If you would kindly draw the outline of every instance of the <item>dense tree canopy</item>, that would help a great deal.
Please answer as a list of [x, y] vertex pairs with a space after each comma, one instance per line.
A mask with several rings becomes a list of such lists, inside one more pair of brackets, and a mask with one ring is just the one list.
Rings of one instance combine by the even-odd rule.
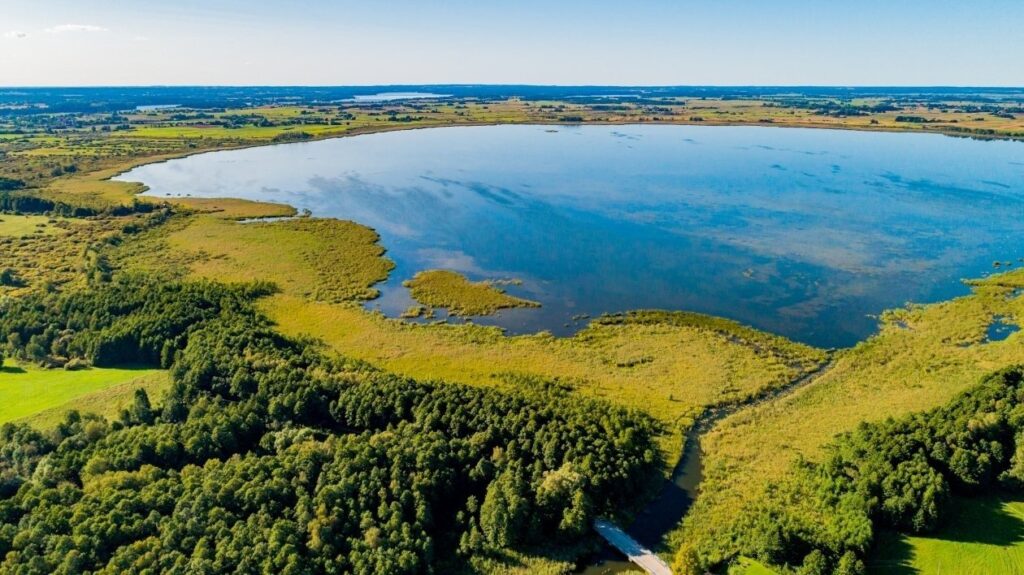
[[778, 565], [799, 566], [799, 573], [844, 575], [864, 573], [863, 557], [873, 543], [875, 531], [887, 528], [916, 533], [930, 532], [941, 525], [952, 495], [968, 496], [996, 489], [1024, 491], [1024, 368], [1019, 367], [997, 372], [944, 407], [908, 417], [861, 425], [856, 431], [837, 438], [829, 447], [828, 456], [822, 463], [800, 463], [788, 481], [771, 487], [765, 500], [730, 531], [717, 534], [712, 544], [700, 549], [684, 547], [675, 563], [686, 573], [700, 572], [706, 566], [723, 563], [738, 555], [751, 556]]
[[514, 548], [578, 539], [595, 516], [631, 509], [659, 476], [662, 463], [653, 439], [659, 430], [650, 418], [574, 396], [552, 384], [526, 381], [518, 393], [404, 379], [323, 353], [315, 344], [279, 336], [250, 303], [271, 288], [264, 285], [228, 286], [212, 283], [159, 283], [135, 276], [100, 285], [86, 293], [32, 295], [8, 302], [0, 313], [0, 329], [14, 354], [39, 359], [85, 358], [99, 366], [134, 360], [171, 367], [174, 384], [163, 404], [155, 407], [141, 391], [116, 422], [71, 413], [58, 429], [47, 434], [9, 424], [0, 433], [0, 573], [416, 573], [443, 572], [490, 548]]

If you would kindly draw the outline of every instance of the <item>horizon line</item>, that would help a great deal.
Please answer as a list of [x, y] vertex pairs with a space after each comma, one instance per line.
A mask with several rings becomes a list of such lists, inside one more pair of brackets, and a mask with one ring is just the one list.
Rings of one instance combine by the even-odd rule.
[[0, 89], [70, 89], [93, 88], [371, 88], [394, 87], [521, 87], [544, 88], [619, 88], [642, 89], [701, 88], [776, 88], [795, 89], [799, 88], [858, 89], [945, 89], [1024, 90], [1024, 85], [980, 85], [958, 84], [746, 84], [609, 84], [593, 83], [571, 84], [531, 83], [451, 83], [381, 83], [359, 84], [205, 84], [193, 83], [171, 84], [68, 84], [9, 85], [0, 84]]

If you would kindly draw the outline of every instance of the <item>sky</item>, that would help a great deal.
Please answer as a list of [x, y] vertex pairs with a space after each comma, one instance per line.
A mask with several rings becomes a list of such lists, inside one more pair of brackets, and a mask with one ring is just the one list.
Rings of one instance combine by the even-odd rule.
[[1024, 86], [1024, 0], [630, 0], [377, 0], [299, 0], [274, 2], [255, 0], [0, 0], [0, 86], [154, 85], [350, 85], [463, 83], [470, 84], [653, 85]]

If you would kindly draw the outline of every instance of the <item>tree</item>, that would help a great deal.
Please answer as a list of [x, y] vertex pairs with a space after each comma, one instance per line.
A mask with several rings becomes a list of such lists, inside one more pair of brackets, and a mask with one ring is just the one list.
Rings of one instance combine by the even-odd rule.
[[828, 561], [824, 554], [819, 550], [815, 549], [806, 556], [801, 566], [797, 571], [797, 575], [828, 575], [829, 569]]
[[537, 490], [537, 501], [547, 515], [557, 523], [559, 533], [573, 537], [579, 536], [588, 529], [590, 506], [584, 491], [585, 485], [584, 477], [568, 463], [556, 470], [546, 474]]
[[705, 571], [702, 566], [698, 555], [695, 549], [691, 545], [684, 544], [677, 552], [673, 564], [673, 571], [680, 575], [702, 575]]
[[488, 488], [481, 509], [480, 525], [484, 535], [488, 542], [497, 547], [509, 547], [517, 543], [522, 537], [529, 511], [529, 503], [525, 496], [525, 483], [514, 470], [505, 470]]
[[148, 396], [145, 390], [140, 388], [135, 391], [133, 402], [130, 412], [131, 418], [133, 422], [150, 425], [154, 422], [155, 418]]
[[287, 574], [332, 573], [414, 575], [472, 559], [492, 546], [515, 547], [585, 532], [589, 516], [630, 508], [642, 486], [658, 474], [657, 423], [645, 416], [551, 387], [523, 386], [515, 392], [405, 379], [341, 358], [277, 333], [251, 302], [270, 288], [206, 283], [154, 283], [117, 276], [93, 289], [30, 294], [5, 302], [0, 328], [20, 354], [46, 349], [58, 355], [114, 364], [125, 361], [168, 363], [173, 383], [156, 411], [144, 390], [138, 390], [117, 423], [72, 413], [54, 432], [43, 435], [27, 427], [0, 426], [0, 554], [4, 572], [267, 572]]
[[840, 558], [833, 575], [863, 575], [867, 572], [863, 561], [857, 557], [853, 551], [848, 551]]
[[46, 357], [46, 349], [37, 341], [31, 340], [25, 347], [25, 354], [28, 359], [34, 361], [43, 361]]

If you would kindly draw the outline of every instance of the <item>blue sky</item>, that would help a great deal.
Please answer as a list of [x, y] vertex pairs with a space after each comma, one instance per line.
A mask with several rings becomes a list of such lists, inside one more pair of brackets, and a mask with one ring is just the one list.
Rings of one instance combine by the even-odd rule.
[[1024, 0], [865, 0], [836, 2], [825, 0], [538, 1], [534, 0], [249, 1], [235, 0], [0, 0], [0, 85], [304, 84], [481, 83], [672, 85], [1024, 85]]

